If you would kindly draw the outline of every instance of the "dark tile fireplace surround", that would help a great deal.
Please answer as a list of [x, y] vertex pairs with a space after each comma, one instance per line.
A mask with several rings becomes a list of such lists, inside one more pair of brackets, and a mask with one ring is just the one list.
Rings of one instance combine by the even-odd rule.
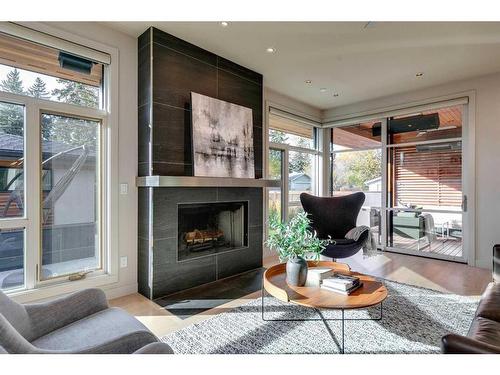
[[[139, 217], [148, 216], [149, 212], [144, 212], [142, 208], [147, 207], [150, 199], [152, 203], [152, 211], [151, 220], [140, 220], [139, 235], [139, 284], [141, 294], [153, 299], [179, 291], [227, 277], [262, 266], [262, 188], [162, 188], [139, 188]], [[228, 247], [215, 250], [188, 251], [189, 256], [185, 259], [179, 256], [179, 244], [182, 240], [179, 236], [179, 206], [191, 203], [241, 202], [245, 198], [248, 208], [247, 237], [242, 246]], [[153, 235], [151, 254], [150, 253], [148, 236], [150, 222]], [[151, 267], [148, 273], [147, 267]], [[146, 279], [150, 276], [151, 280]]]
[[[138, 220], [139, 224], [138, 253], [138, 276], [139, 292], [150, 299], [157, 298], [254, 269], [262, 267], [263, 217], [263, 196], [262, 187], [222, 187], [215, 184], [209, 187], [161, 186], [151, 186], [139, 184]], [[251, 108], [253, 113], [253, 122], [256, 178], [262, 178], [262, 129], [263, 95], [262, 75], [154, 28], [150, 28], [138, 38], [139, 78], [139, 177], [154, 176], [192, 176], [190, 105], [190, 95], [192, 91]], [[186, 232], [194, 239], [186, 243]], [[192, 215], [198, 210], [200, 215]]]

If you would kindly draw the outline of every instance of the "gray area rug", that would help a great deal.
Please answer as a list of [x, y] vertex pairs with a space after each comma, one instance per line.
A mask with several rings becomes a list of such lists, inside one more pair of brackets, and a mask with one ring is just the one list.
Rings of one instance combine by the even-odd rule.
[[[345, 353], [439, 353], [440, 338], [447, 333], [465, 334], [471, 322], [478, 303], [478, 297], [466, 297], [444, 293], [394, 282], [382, 280], [390, 293], [383, 305], [383, 319], [379, 321], [345, 321]], [[244, 305], [173, 333], [162, 338], [176, 353], [187, 354], [253, 354], [260, 353], [271, 354], [314, 353], [318, 354], [339, 353], [339, 344], [341, 340], [341, 321], [330, 321], [328, 324], [336, 339], [331, 337], [322, 321], [304, 322], [277, 322], [263, 321], [261, 314], [261, 299], [259, 298]], [[266, 297], [266, 318], [276, 319], [319, 318], [314, 310], [283, 303], [271, 297]], [[380, 312], [378, 306], [363, 310], [346, 311], [346, 318], [377, 318]], [[340, 311], [321, 310], [326, 318], [340, 318]]]

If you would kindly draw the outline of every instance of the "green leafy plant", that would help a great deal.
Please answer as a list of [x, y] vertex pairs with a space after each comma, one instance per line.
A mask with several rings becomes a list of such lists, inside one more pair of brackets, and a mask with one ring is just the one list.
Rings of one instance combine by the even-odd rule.
[[333, 243], [332, 239], [318, 239], [316, 232], [310, 231], [310, 221], [305, 212], [299, 212], [287, 223], [281, 222], [280, 218], [276, 215], [272, 215], [269, 220], [269, 235], [266, 243], [269, 248], [277, 252], [281, 262], [298, 257], [309, 257], [313, 259], [318, 260], [321, 253], [329, 243]]

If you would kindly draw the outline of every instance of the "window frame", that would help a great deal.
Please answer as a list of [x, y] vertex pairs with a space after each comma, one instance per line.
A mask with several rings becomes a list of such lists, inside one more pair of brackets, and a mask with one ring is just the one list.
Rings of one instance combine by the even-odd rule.
[[[266, 178], [270, 178], [269, 173], [269, 153], [270, 149], [282, 151], [282, 166], [281, 187], [282, 191], [281, 198], [281, 219], [286, 222], [289, 217], [289, 208], [297, 205], [290, 206], [289, 197], [289, 188], [288, 179], [289, 173], [288, 169], [290, 152], [295, 152], [304, 153], [309, 155], [313, 155], [314, 183], [312, 194], [319, 195], [323, 190], [323, 167], [322, 169], [324, 149], [323, 131], [320, 125], [319, 121], [310, 120], [310, 122], [316, 122], [317, 126], [306, 124], [304, 126], [309, 126], [313, 129], [314, 144], [314, 148], [307, 148], [281, 143], [269, 142], [269, 134], [271, 129], [269, 117], [272, 107], [282, 111], [278, 105], [267, 102], [266, 107], [265, 148], [265, 174]], [[265, 218], [266, 222], [269, 214], [269, 188], [265, 188]], [[287, 108], [286, 112], [293, 116], [300, 117], [304, 117], [300, 114]], [[265, 238], [267, 238], [268, 232], [266, 225]], [[308, 120], [305, 116], [304, 120]]]
[[[0, 102], [24, 105], [25, 110], [24, 129], [24, 153], [25, 159], [24, 168], [25, 208], [23, 217], [0, 219], [0, 229], [7, 229], [24, 228], [25, 232], [24, 255], [24, 285], [18, 288], [7, 289], [12, 293], [34, 289], [48, 285], [58, 284], [67, 280], [69, 275], [63, 275], [42, 281], [41, 274], [41, 260], [42, 254], [41, 243], [42, 239], [41, 212], [41, 191], [42, 182], [41, 152], [41, 117], [43, 113], [56, 114], [99, 121], [101, 126], [99, 143], [99, 173], [100, 179], [99, 183], [100, 197], [98, 204], [99, 210], [99, 246], [101, 267], [86, 276], [90, 278], [110, 273], [109, 258], [106, 253], [107, 231], [104, 225], [105, 219], [109, 216], [108, 209], [108, 196], [105, 192], [110, 182], [107, 173], [105, 172], [109, 153], [107, 136], [108, 112], [103, 109], [95, 109], [41, 99], [0, 91]], [[37, 249], [30, 252], [29, 249]]]
[[[102, 117], [106, 117], [102, 122], [102, 150], [103, 154], [101, 164], [102, 175], [104, 179], [102, 183], [102, 224], [104, 228], [102, 234], [103, 252], [103, 262], [106, 262], [106, 272], [101, 275], [93, 275], [77, 281], [60, 280], [49, 284], [41, 285], [35, 284], [35, 276], [31, 277], [22, 289], [10, 289], [5, 292], [19, 302], [27, 302], [38, 299], [51, 297], [85, 288], [98, 287], [107, 289], [115, 286], [119, 281], [118, 275], [119, 271], [119, 214], [118, 210], [119, 198], [118, 191], [119, 181], [118, 128], [119, 88], [119, 49], [43, 23], [33, 22], [26, 25], [34, 30], [99, 51], [106, 53], [110, 56], [110, 64], [105, 67], [103, 78], [102, 98], [103, 104], [102, 109], [92, 109], [39, 99], [44, 104], [44, 108], [60, 110], [64, 107], [70, 109], [74, 109], [89, 117], [97, 111]], [[35, 98], [7, 93], [0, 92], [3, 99], [7, 101], [24, 103], [25, 101], [32, 102]], [[36, 274], [35, 263], [32, 255], [25, 252], [25, 271], [27, 276]], [[35, 156], [26, 161], [26, 168], [36, 168], [39, 163], [39, 156]], [[39, 139], [30, 138], [26, 142], [26, 149], [32, 151]], [[26, 191], [30, 188], [34, 191], [39, 188], [39, 180], [35, 179], [34, 183], [28, 185]], [[29, 118], [35, 119], [39, 112], [32, 110], [26, 115], [26, 123]], [[26, 237], [25, 249], [29, 247], [26, 243], [37, 244], [36, 239]], [[39, 208], [35, 206], [29, 208], [39, 219]], [[0, 30], [4, 30], [5, 22], [0, 22]], [[33, 225], [32, 221], [25, 220], [26, 225]], [[31, 234], [39, 232], [31, 230]]]
[[[103, 225], [103, 220], [104, 207], [103, 202], [105, 198], [102, 193], [105, 179], [102, 170], [103, 158], [106, 154], [103, 145], [103, 133], [104, 124], [107, 118], [106, 113], [101, 111], [95, 113], [96, 117], [85, 116], [75, 113], [80, 111], [64, 112], [50, 110], [40, 107], [37, 127], [39, 152], [39, 160], [42, 161], [42, 156], [41, 119], [44, 114], [70, 117], [98, 122], [100, 127], [98, 134], [98, 149], [96, 167], [97, 165], [97, 184], [98, 188], [96, 204], [97, 211], [96, 220], [99, 224], [98, 229], [98, 239], [99, 267], [87, 273], [87, 277], [93, 277], [105, 274], [107, 269], [107, 263], [105, 255], [103, 236], [105, 229]], [[74, 273], [64, 274], [44, 279], [42, 276], [42, 260], [43, 256], [42, 241], [43, 241], [42, 234], [43, 229], [42, 220], [43, 213], [41, 209], [42, 198], [40, 195], [42, 192], [43, 169], [40, 163], [37, 176], [40, 186], [38, 197], [39, 213], [38, 217], [39, 221], [38, 225], [40, 234], [38, 243], [39, 255], [36, 272], [37, 272], [37, 285], [44, 285], [56, 283], [68, 278], [69, 275]], [[74, 106], [78, 108], [82, 107]]]

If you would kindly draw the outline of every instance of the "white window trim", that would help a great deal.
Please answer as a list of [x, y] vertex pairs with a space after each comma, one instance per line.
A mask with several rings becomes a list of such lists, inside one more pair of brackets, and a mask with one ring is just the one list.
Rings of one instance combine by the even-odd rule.
[[[29, 289], [6, 291], [19, 302], [26, 302], [55, 296], [91, 287], [112, 287], [119, 282], [119, 262], [118, 231], [119, 225], [118, 202], [119, 198], [118, 193], [118, 163], [119, 159], [118, 150], [118, 139], [119, 129], [118, 125], [119, 91], [119, 49], [91, 40], [87, 39], [42, 23], [27, 23], [26, 26], [44, 33], [106, 53], [111, 56], [111, 63], [105, 70], [104, 84], [105, 84], [104, 110], [98, 110], [50, 101], [43, 101], [43, 109], [64, 112], [64, 108], [68, 109], [70, 113], [80, 113], [89, 117], [96, 117], [96, 111], [100, 112], [100, 117], [107, 117], [102, 126], [102, 175], [103, 179], [102, 184], [103, 199], [102, 204], [102, 233], [103, 259], [107, 273], [72, 282], [61, 280], [57, 283], [40, 284], [35, 288]], [[1, 93], [3, 99], [22, 101], [33, 101], [33, 98], [13, 94]], [[35, 174], [38, 169], [39, 157], [27, 159], [26, 169], [30, 167], [29, 163], [31, 160], [31, 170], [35, 166]], [[35, 142], [39, 143], [39, 139], [26, 138], [26, 148]], [[29, 116], [39, 116], [39, 110], [34, 113], [26, 113], [26, 122]], [[35, 270], [26, 269], [26, 274], [30, 273], [35, 276]], [[36, 177], [37, 183], [31, 189], [39, 188], [39, 182]], [[27, 242], [33, 243], [33, 239], [26, 238]], [[38, 230], [31, 230], [31, 234], [39, 232]], [[26, 250], [26, 259], [30, 253]], [[26, 214], [30, 208], [26, 207]], [[30, 210], [36, 210], [33, 206]], [[32, 252], [38, 256], [38, 252]], [[33, 225], [28, 221], [28, 225]]]

